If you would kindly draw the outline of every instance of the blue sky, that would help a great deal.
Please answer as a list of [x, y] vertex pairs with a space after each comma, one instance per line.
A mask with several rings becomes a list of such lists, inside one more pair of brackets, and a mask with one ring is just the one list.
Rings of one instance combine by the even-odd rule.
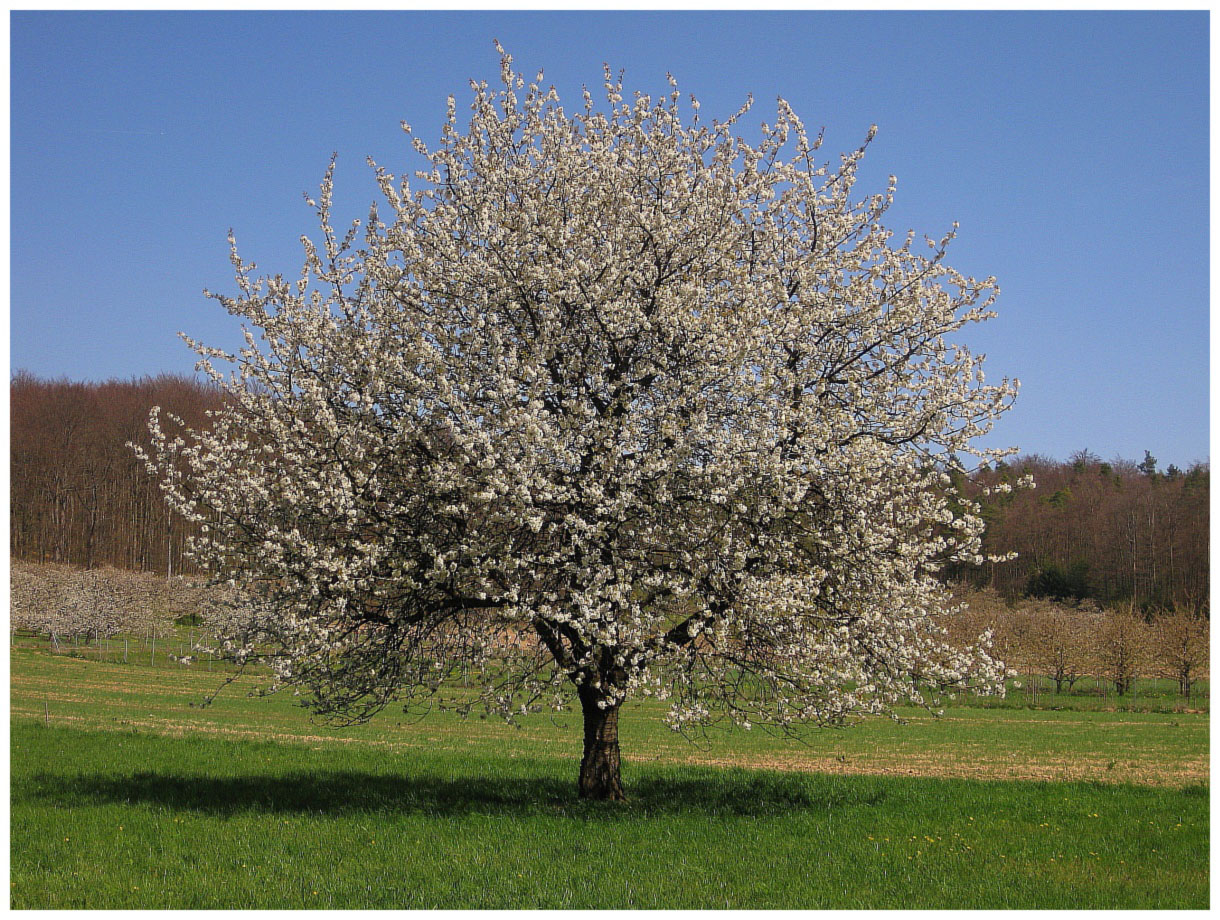
[[301, 193], [315, 189], [332, 151], [338, 151], [336, 211], [345, 218], [363, 217], [376, 194], [366, 155], [396, 171], [412, 161], [398, 123], [406, 119], [425, 141], [437, 139], [448, 92], [463, 100], [470, 77], [497, 80], [496, 36], [529, 75], [540, 68], [573, 105], [583, 84], [600, 85], [602, 61], [626, 70], [626, 87], [661, 93], [667, 70], [700, 99], [704, 117], [727, 116], [752, 91], [758, 103], [749, 121], [770, 119], [776, 94], [786, 97], [810, 128], [826, 127], [825, 154], [853, 149], [873, 122], [881, 128], [862, 170], [861, 191], [879, 190], [890, 172], [900, 180], [890, 225], [939, 237], [955, 219], [962, 225], [949, 262], [964, 272], [1000, 279], [999, 318], [968, 333], [965, 342], [988, 355], [988, 376], [1019, 376], [1023, 393], [991, 441], [1059, 458], [1085, 446], [1104, 457], [1142, 458], [1144, 450], [1179, 466], [1208, 458], [1209, 188], [1208, 13], [723, 12], [214, 13], [12, 12], [11, 17], [11, 365], [42, 375], [89, 379], [190, 371], [195, 357], [175, 336], [178, 329], [223, 348], [238, 343], [236, 322], [200, 290], [232, 290], [225, 232], [234, 228], [243, 256], [270, 272], [297, 273], [300, 236], [315, 229]]

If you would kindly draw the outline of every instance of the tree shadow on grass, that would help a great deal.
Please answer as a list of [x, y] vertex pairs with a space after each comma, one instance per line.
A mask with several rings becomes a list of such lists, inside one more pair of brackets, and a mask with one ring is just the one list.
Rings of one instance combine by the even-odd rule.
[[644, 776], [627, 785], [628, 803], [586, 802], [576, 797], [575, 779], [412, 776], [397, 777], [356, 771], [326, 771], [220, 777], [199, 774], [138, 772], [127, 776], [39, 774], [24, 792], [13, 789], [14, 801], [24, 798], [71, 807], [105, 804], [146, 805], [223, 816], [251, 813], [341, 814], [375, 812], [443, 815], [498, 814], [521, 817], [533, 815], [596, 819], [643, 817], [654, 814], [683, 814], [731, 817], [853, 810], [875, 806], [886, 798], [886, 792], [870, 782], [842, 783], [827, 777], [774, 775], [741, 771], [711, 771], [695, 769], [672, 775]]

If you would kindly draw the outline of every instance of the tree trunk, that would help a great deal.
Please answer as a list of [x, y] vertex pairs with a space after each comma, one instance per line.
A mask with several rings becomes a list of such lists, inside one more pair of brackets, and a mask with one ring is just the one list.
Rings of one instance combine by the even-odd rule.
[[618, 733], [619, 706], [615, 705], [598, 706], [600, 697], [592, 692], [580, 692], [584, 721], [584, 746], [579, 778], [579, 797], [591, 799], [622, 801], [626, 798], [621, 784]]

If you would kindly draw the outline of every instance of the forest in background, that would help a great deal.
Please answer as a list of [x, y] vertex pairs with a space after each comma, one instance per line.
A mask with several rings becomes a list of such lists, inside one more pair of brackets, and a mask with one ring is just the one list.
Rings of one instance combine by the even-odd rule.
[[169, 375], [92, 383], [44, 379], [20, 371], [11, 378], [10, 407], [10, 550], [12, 557], [30, 561], [62, 563], [89, 569], [101, 566], [162, 573], [192, 571], [184, 555], [185, 541], [195, 527], [172, 515], [155, 480], [127, 443], [150, 444], [147, 426], [150, 408], [157, 405], [195, 427], [207, 425], [207, 410], [223, 405], [220, 391], [193, 378]]
[[[1199, 462], [1183, 471], [1172, 465], [1162, 471], [1150, 453], [1139, 463], [1120, 459], [1106, 461], [1083, 449], [1064, 462], [1033, 455], [954, 479], [957, 492], [980, 503], [985, 524], [984, 551], [989, 554], [1018, 553], [1015, 561], [954, 568], [951, 579], [975, 588], [991, 588], [1007, 599], [1025, 596], [1072, 602], [1089, 599], [1105, 605], [1128, 602], [1142, 609], [1180, 605], [1206, 611], [1209, 591], [1209, 467]], [[1035, 477], [1036, 489], [986, 495], [983, 490], [1030, 473]]]
[[[1183, 471], [1171, 465], [1162, 471], [1150, 453], [1140, 462], [1119, 459], [1107, 461], [1084, 449], [1063, 462], [1033, 454], [953, 479], [956, 494], [982, 503], [986, 553], [1019, 553], [1013, 562], [950, 569], [949, 580], [975, 589], [991, 589], [1004, 598], [1035, 597], [1070, 603], [1092, 600], [1105, 605], [1128, 602], [1142, 609], [1180, 605], [1206, 611], [1209, 586], [1209, 466], [1200, 462]], [[194, 527], [170, 515], [157, 484], [127, 445], [131, 442], [148, 445], [147, 418], [155, 404], [194, 427], [206, 426], [208, 410], [222, 406], [222, 392], [195, 378], [167, 375], [95, 383], [45, 379], [20, 371], [11, 378], [11, 482], [10, 545], [14, 558], [91, 568], [107, 566], [138, 571], [188, 574], [193, 570], [182, 552]], [[1037, 489], [985, 496], [984, 489], [1032, 473]]]

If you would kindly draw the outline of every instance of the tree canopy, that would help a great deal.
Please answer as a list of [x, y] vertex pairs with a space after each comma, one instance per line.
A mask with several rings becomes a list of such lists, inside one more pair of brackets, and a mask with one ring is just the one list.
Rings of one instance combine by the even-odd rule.
[[[619, 798], [618, 706], [632, 694], [668, 699], [671, 726], [684, 730], [726, 717], [743, 727], [836, 724], [921, 696], [921, 685], [994, 687], [1003, 672], [982, 644], [958, 649], [946, 643], [939, 623], [949, 601], [934, 576], [947, 561], [980, 562], [977, 506], [946, 501], [946, 465], [959, 455], [1000, 456], [973, 446], [1015, 396], [1016, 381], [985, 384], [980, 359], [951, 337], [991, 314], [995, 280], [965, 277], [943, 261], [955, 230], [938, 240], [895, 239], [882, 222], [896, 185], [858, 199], [852, 191], [866, 144], [830, 165], [784, 99], [753, 143], [737, 134], [750, 102], [725, 121], [704, 121], [694, 98], [624, 94], [622, 79], [606, 68], [603, 107], [588, 92], [573, 115], [538, 78], [527, 83], [501, 49], [501, 87], [475, 81], [466, 127], [451, 96], [439, 146], [411, 137], [423, 168], [400, 177], [373, 163], [383, 199], [343, 233], [332, 224], [333, 159], [315, 203], [322, 237], [308, 241], [300, 277], [261, 276], [233, 250], [238, 293], [211, 295], [245, 323], [247, 347], [233, 355], [192, 342], [230, 399], [208, 431], [166, 430], [154, 414], [154, 466], [174, 507], [200, 526], [193, 550], [203, 568], [257, 596], [258, 611], [227, 638], [234, 658], [270, 662], [277, 686], [294, 685], [319, 712], [355, 720], [425, 693], [512, 714], [580, 700], [586, 725], [581, 794]], [[449, 680], [458, 668], [474, 669], [471, 689]]]

